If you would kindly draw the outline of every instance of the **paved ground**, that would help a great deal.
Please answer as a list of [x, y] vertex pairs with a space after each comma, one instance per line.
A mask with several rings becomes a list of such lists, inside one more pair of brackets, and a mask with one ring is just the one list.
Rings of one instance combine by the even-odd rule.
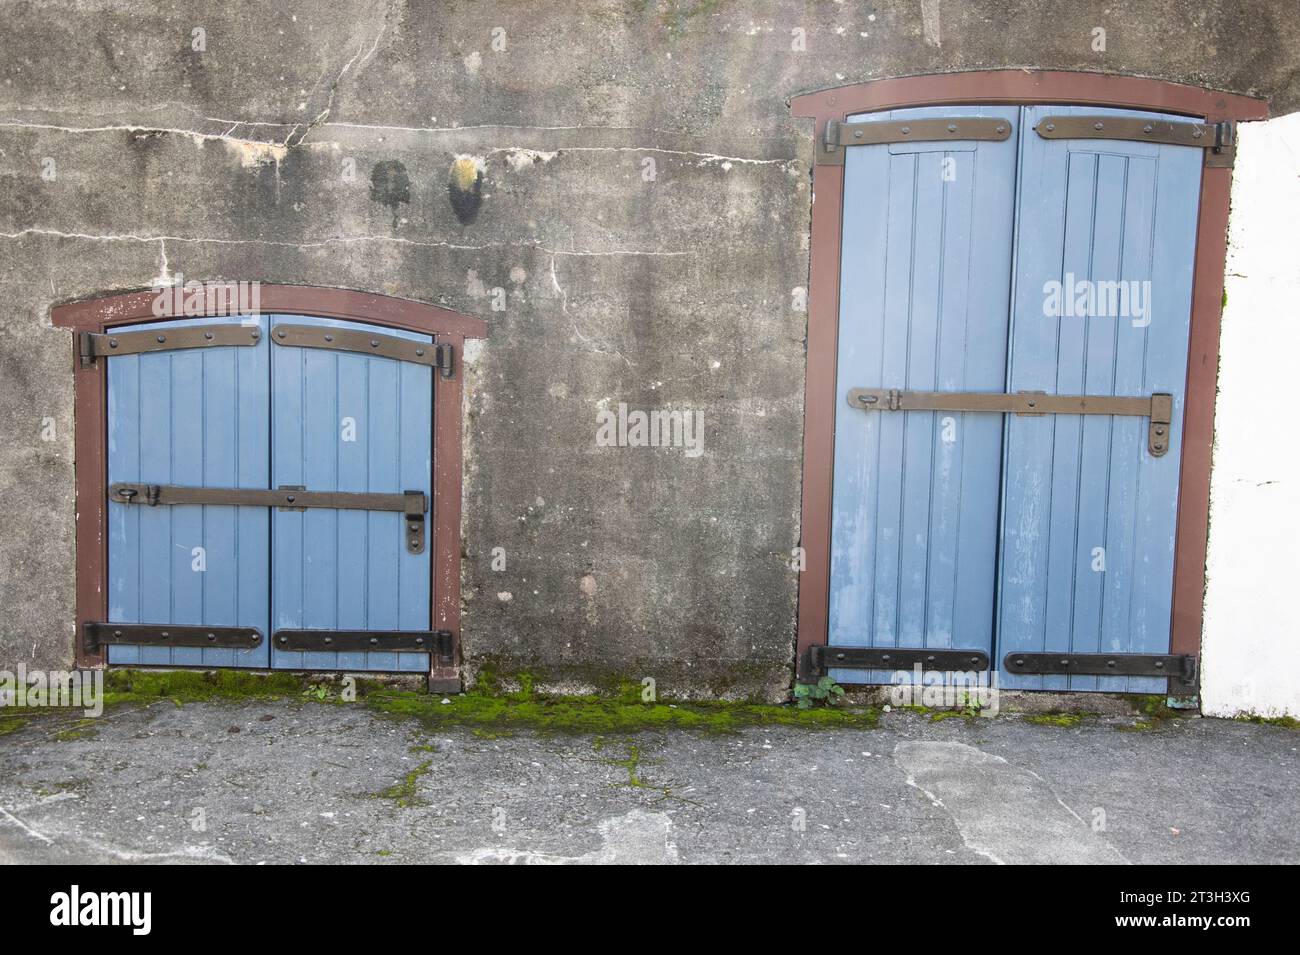
[[499, 737], [460, 728], [429, 734], [420, 724], [381, 717], [359, 707], [271, 701], [122, 709], [96, 721], [93, 735], [80, 735], [71, 721], [45, 717], [0, 739], [0, 862], [341, 862], [552, 863], [581, 862], [991, 863], [1006, 862], [1184, 863], [1300, 861], [1300, 732], [1218, 720], [1177, 719], [1143, 731], [1122, 731], [1132, 720], [1090, 720], [1077, 727], [1035, 725], [1015, 716], [934, 722], [916, 713], [890, 712], [873, 730], [750, 729], [725, 737], [680, 731], [609, 737], [521, 734]]

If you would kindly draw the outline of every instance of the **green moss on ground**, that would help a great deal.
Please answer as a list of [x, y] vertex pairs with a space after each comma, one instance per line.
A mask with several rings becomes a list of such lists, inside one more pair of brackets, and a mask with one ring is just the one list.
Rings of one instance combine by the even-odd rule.
[[419, 779], [430, 771], [432, 760], [426, 760], [408, 773], [392, 786], [373, 794], [373, 798], [391, 800], [398, 806], [402, 808], [409, 808], [425, 805], [425, 801], [418, 796], [418, 785]]
[[1026, 717], [1026, 722], [1042, 725], [1070, 728], [1079, 726], [1086, 717], [1094, 716], [1098, 714], [1087, 712], [1074, 713], [1060, 712], [1047, 713], [1031, 715]]
[[1300, 720], [1289, 716], [1271, 717], [1266, 717], [1251, 715], [1235, 717], [1239, 721], [1260, 725], [1267, 725], [1292, 730], [1300, 730]]
[[534, 679], [527, 673], [511, 674], [510, 683], [519, 689], [506, 694], [495, 691], [504, 682], [495, 674], [479, 672], [478, 688], [468, 693], [448, 696], [388, 687], [378, 680], [358, 680], [356, 704], [344, 703], [336, 692], [320, 693], [321, 680], [287, 673], [262, 674], [243, 671], [162, 671], [110, 670], [106, 675], [105, 706], [139, 705], [168, 700], [177, 705], [199, 702], [237, 702], [252, 699], [290, 699], [334, 705], [359, 705], [386, 717], [415, 719], [430, 729], [464, 726], [491, 738], [520, 730], [562, 733], [616, 735], [656, 729], [685, 729], [714, 733], [732, 732], [748, 726], [791, 726], [811, 729], [837, 727], [872, 728], [879, 715], [873, 707], [816, 707], [802, 711], [791, 705], [724, 702], [641, 702], [642, 684], [624, 680], [608, 695], [547, 697], [536, 694]]

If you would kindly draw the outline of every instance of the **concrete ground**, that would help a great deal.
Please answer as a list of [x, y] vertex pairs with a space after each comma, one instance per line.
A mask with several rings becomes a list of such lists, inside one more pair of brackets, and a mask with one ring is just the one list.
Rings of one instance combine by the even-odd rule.
[[1132, 719], [1094, 717], [1074, 727], [1035, 724], [1015, 715], [935, 722], [914, 712], [888, 712], [874, 729], [749, 728], [733, 735], [705, 735], [683, 730], [610, 737], [495, 733], [458, 728], [430, 732], [417, 722], [381, 717], [361, 707], [272, 700], [110, 710], [89, 732], [72, 718], [46, 716], [0, 738], [0, 862], [215, 863], [433, 862], [470, 864], [647, 863], [1294, 863], [1300, 860], [1300, 732], [1279, 727], [1197, 718], [1164, 719], [1149, 729], [1132, 729]]

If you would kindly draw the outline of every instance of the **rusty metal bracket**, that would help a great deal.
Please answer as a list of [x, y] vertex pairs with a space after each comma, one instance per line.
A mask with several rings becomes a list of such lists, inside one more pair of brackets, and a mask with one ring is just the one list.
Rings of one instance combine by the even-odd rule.
[[261, 327], [232, 323], [230, 324], [168, 327], [151, 330], [111, 333], [81, 332], [78, 336], [78, 352], [82, 368], [91, 367], [97, 358], [165, 351], [219, 347], [256, 346], [261, 339]]
[[1162, 457], [1168, 450], [1173, 406], [1172, 394], [1156, 393], [1150, 396], [1058, 395], [1038, 392], [996, 393], [970, 392], [937, 392], [874, 388], [852, 388], [848, 394], [848, 404], [861, 410], [898, 411], [938, 411], [1012, 413], [1022, 416], [1038, 416], [1050, 414], [1103, 415], [1148, 417], [1148, 452], [1155, 457]]
[[948, 118], [856, 123], [831, 120], [826, 123], [817, 157], [818, 164], [842, 165], [844, 161], [844, 147], [851, 146], [910, 142], [971, 141], [1002, 141], [1009, 138], [1012, 131], [1010, 121], [1004, 119], [975, 117], [953, 117]]
[[427, 343], [379, 333], [309, 325], [277, 324], [271, 336], [273, 343], [280, 346], [325, 349], [371, 355], [429, 366], [436, 369], [443, 378], [451, 378], [454, 372], [453, 366], [452, 345], [445, 343]]
[[833, 668], [896, 670], [912, 670], [918, 665], [925, 671], [965, 672], [989, 670], [989, 657], [985, 651], [977, 649], [944, 649], [887, 647], [881, 648], [814, 645], [806, 649], [800, 662], [799, 675], [800, 682], [814, 682]]
[[97, 622], [87, 621], [83, 625], [83, 646], [86, 653], [98, 653], [101, 647], [109, 645], [137, 645], [183, 647], [204, 647], [249, 650], [261, 645], [264, 635], [255, 627], [246, 627]]
[[1169, 677], [1171, 689], [1195, 690], [1197, 685], [1198, 658], [1194, 655], [1153, 654], [1050, 653], [1046, 652], [1010, 652], [1004, 657], [1003, 666], [1009, 673], [1049, 675], [1132, 676]]
[[408, 553], [416, 555], [424, 553], [426, 544], [425, 515], [428, 510], [428, 498], [422, 491], [409, 490], [399, 493], [313, 491], [294, 486], [286, 486], [276, 489], [195, 487], [119, 482], [109, 486], [109, 500], [120, 504], [167, 505], [213, 505], [273, 507], [286, 511], [304, 511], [311, 508], [345, 510], [390, 511], [403, 513], [403, 534]]
[[1043, 118], [1034, 128], [1040, 137], [1047, 139], [1105, 139], [1150, 142], [1167, 145], [1187, 146], [1205, 149], [1205, 165], [1212, 167], [1232, 167], [1235, 157], [1235, 125], [1230, 121], [1214, 123], [1179, 122], [1111, 116], [1080, 116], [1050, 115]]
[[274, 648], [281, 651], [336, 652], [421, 652], [434, 654], [442, 665], [451, 665], [453, 661], [453, 644], [451, 630], [414, 631], [370, 630], [280, 629], [275, 631], [272, 641]]

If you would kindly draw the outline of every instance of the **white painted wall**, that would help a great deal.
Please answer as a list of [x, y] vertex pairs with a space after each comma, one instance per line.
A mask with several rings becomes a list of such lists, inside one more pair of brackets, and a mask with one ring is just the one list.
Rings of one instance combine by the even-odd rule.
[[1260, 123], [1241, 124], [1233, 184], [1213, 463], [1202, 672], [1202, 709], [1207, 715], [1230, 716], [1244, 714], [1300, 716], [1300, 407], [1284, 401], [1284, 390], [1300, 387], [1300, 113]]

